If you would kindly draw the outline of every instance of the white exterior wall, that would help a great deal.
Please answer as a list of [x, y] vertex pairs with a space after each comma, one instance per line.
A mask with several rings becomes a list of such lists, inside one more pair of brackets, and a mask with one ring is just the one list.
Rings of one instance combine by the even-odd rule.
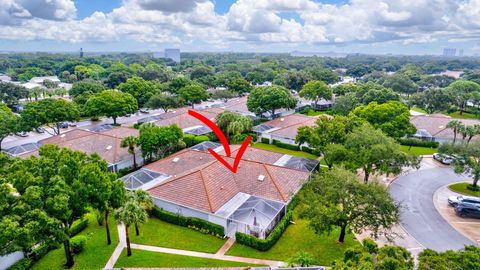
[[9, 268], [10, 266], [24, 258], [24, 256], [23, 252], [19, 251], [12, 253], [4, 256], [0, 256], [0, 270], [5, 270]]

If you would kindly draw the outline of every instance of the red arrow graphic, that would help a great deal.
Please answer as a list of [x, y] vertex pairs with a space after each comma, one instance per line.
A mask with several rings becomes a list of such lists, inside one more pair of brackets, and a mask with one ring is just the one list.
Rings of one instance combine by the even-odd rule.
[[[230, 157], [231, 155], [230, 149], [230, 145], [225, 135], [216, 124], [215, 124], [207, 118], [199, 113], [189, 109], [188, 114], [196, 118], [205, 124], [214, 132], [221, 142], [225, 151], [227, 156]], [[234, 173], [236, 173], [240, 162], [242, 157], [252, 138], [251, 136], [248, 136], [241, 146], [234, 159], [233, 167], [217, 153], [210, 148], [208, 150], [210, 153], [212, 155], [226, 167]]]

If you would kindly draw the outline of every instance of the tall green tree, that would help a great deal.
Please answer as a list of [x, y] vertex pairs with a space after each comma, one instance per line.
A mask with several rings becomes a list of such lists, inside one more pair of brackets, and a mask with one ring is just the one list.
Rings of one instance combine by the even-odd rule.
[[323, 173], [314, 175], [313, 179], [305, 185], [304, 190], [301, 195], [302, 206], [301, 213], [301, 217], [306, 218], [309, 222], [309, 226], [318, 234], [322, 234], [340, 228], [339, 242], [343, 244], [348, 228], [358, 233], [366, 229], [370, 231], [372, 236], [376, 237], [381, 234], [383, 230], [390, 228], [399, 221], [400, 211], [400, 206], [390, 198], [387, 188], [378, 183], [374, 183], [362, 184], [355, 174], [344, 169], [334, 168], [334, 169]]
[[121, 207], [115, 211], [115, 218], [119, 223], [123, 223], [125, 227], [125, 231], [127, 246], [127, 256], [131, 256], [132, 254], [130, 243], [130, 239], [128, 230], [131, 225], [138, 224], [142, 224], [148, 221], [148, 215], [145, 209], [144, 209], [136, 202], [132, 200], [127, 200], [125, 204]]
[[454, 171], [459, 174], [469, 174], [473, 178], [472, 189], [478, 189], [478, 182], [480, 179], [480, 142], [474, 141], [473, 143], [467, 144], [463, 143], [461, 144], [457, 144], [443, 143], [439, 148], [439, 153], [454, 154]]
[[135, 170], [137, 167], [136, 157], [135, 148], [137, 146], [138, 138], [134, 136], [128, 136], [124, 138], [123, 138], [121, 142], [121, 147], [126, 148], [128, 149], [128, 153], [132, 155], [133, 157], [133, 166]]
[[161, 108], [162, 109], [166, 112], [170, 109], [176, 108], [182, 106], [183, 102], [184, 101], [180, 98], [176, 96], [166, 93], [160, 93], [154, 95], [150, 98], [146, 104], [146, 107], [153, 109], [157, 109]]
[[92, 94], [98, 93], [103, 91], [106, 90], [105, 86], [100, 82], [99, 81], [89, 80], [85, 80], [73, 83], [72, 87], [69, 91], [70, 96], [74, 97], [78, 97], [77, 96], [85, 93], [88, 92]]
[[249, 82], [242, 78], [238, 78], [236, 79], [231, 80], [233, 81], [228, 82], [227, 86], [229, 90], [239, 94], [244, 93], [248, 93], [252, 91], [253, 87]]
[[53, 132], [46, 131], [53, 135], [60, 135], [61, 123], [67, 121], [78, 121], [80, 115], [79, 111], [74, 103], [61, 99], [53, 99], [49, 98], [38, 101], [29, 103], [25, 105], [24, 109], [21, 113], [23, 127], [29, 129], [40, 127], [44, 125], [51, 129]]
[[314, 80], [306, 83], [301, 89], [299, 93], [299, 96], [314, 101], [314, 108], [316, 111], [317, 107], [318, 101], [322, 99], [329, 100], [333, 99], [332, 98], [333, 92], [331, 88], [325, 83], [322, 81], [318, 81]]
[[2, 104], [0, 104], [0, 150], [2, 149], [1, 146], [2, 142], [7, 136], [11, 135], [20, 130], [20, 121], [21, 121], [20, 117], [13, 113], [6, 105]]
[[115, 126], [117, 118], [137, 111], [138, 107], [137, 101], [132, 95], [115, 90], [107, 90], [96, 94], [90, 97], [85, 104], [85, 110], [89, 115], [94, 116], [106, 116], [112, 118]]
[[183, 136], [183, 131], [179, 127], [175, 125], [165, 126], [157, 126], [150, 123], [142, 124], [140, 130], [140, 135], [137, 142], [141, 149], [142, 155], [146, 160], [152, 160], [158, 157], [163, 157], [168, 154], [180, 147], [181, 140]]
[[[127, 200], [130, 200], [134, 202], [138, 205], [143, 209], [147, 211], [153, 209], [154, 205], [152, 199], [148, 193], [149, 192], [147, 192], [143, 190], [135, 190], [127, 192]], [[136, 234], [138, 237], [140, 233], [139, 230], [139, 223], [135, 223], [135, 228]]]
[[89, 156], [83, 153], [51, 145], [41, 146], [38, 157], [31, 157], [27, 159], [16, 160], [11, 166], [6, 174], [7, 180], [13, 187], [17, 194], [13, 198], [6, 194], [9, 203], [2, 214], [0, 227], [15, 225], [20, 235], [14, 233], [8, 238], [1, 238], [0, 247], [5, 244], [21, 246], [25, 248], [40, 243], [63, 243], [66, 259], [65, 267], [71, 268], [74, 264], [74, 259], [70, 242], [72, 224], [77, 220], [82, 218], [89, 208], [95, 206], [94, 202], [100, 199], [111, 181], [117, 177], [107, 169], [108, 165], [96, 154]]
[[463, 111], [464, 112], [467, 105], [467, 102], [471, 99], [473, 94], [476, 93], [480, 92], [480, 86], [479, 84], [475, 82], [462, 80], [459, 80], [452, 83], [446, 88], [451, 94], [453, 96], [456, 103], [460, 111], [460, 115], [463, 115]]
[[352, 113], [357, 116], [366, 120], [376, 128], [380, 129], [388, 135], [395, 138], [400, 138], [406, 135], [414, 134], [416, 130], [415, 126], [410, 121], [410, 113], [408, 108], [403, 103], [396, 101], [392, 101], [382, 104], [380, 104], [373, 102], [365, 106], [357, 107]]
[[453, 98], [452, 94], [448, 90], [439, 88], [431, 88], [433, 89], [428, 89], [423, 92], [412, 95], [413, 103], [418, 106], [425, 110], [427, 113], [432, 114], [439, 111], [444, 111], [450, 109], [453, 103]]
[[356, 128], [350, 133], [346, 135], [344, 145], [349, 154], [347, 158], [346, 165], [353, 169], [362, 169], [364, 176], [364, 181], [368, 182], [370, 175], [378, 173], [394, 174], [398, 174], [406, 167], [413, 167], [417, 168], [421, 158], [417, 156], [405, 153], [400, 149], [400, 145], [393, 139], [384, 134], [381, 130], [377, 130], [367, 123]]
[[197, 84], [191, 84], [184, 87], [179, 90], [179, 95], [182, 99], [191, 104], [193, 110], [195, 104], [208, 99], [208, 92], [201, 86]]
[[247, 102], [247, 106], [249, 111], [256, 113], [261, 115], [269, 111], [271, 118], [275, 117], [275, 111], [282, 108], [289, 109], [294, 109], [297, 103], [297, 101], [286, 88], [279, 86], [274, 85], [274, 86], [263, 87], [255, 88], [248, 97]]
[[243, 133], [251, 130], [253, 126], [253, 122], [252, 119], [246, 116], [243, 116], [234, 112], [226, 111], [217, 115], [215, 121], [216, 125], [221, 129], [224, 134], [226, 134], [227, 138], [231, 139]]
[[1, 82], [0, 80], [0, 101], [10, 106], [18, 103], [20, 99], [29, 97], [28, 96], [28, 92], [26, 88], [22, 86], [7, 82]]
[[456, 142], [457, 135], [462, 127], [464, 126], [462, 122], [458, 120], [453, 120], [449, 122], [446, 127], [452, 129], [454, 134], [453, 142], [451, 143], [455, 144]]
[[150, 98], [154, 95], [160, 93], [158, 86], [153, 82], [147, 81], [141, 77], [134, 77], [127, 79], [126, 83], [121, 83], [117, 88], [118, 90], [131, 95], [137, 100], [139, 107], [143, 107]]
[[480, 269], [480, 248], [473, 245], [469, 245], [458, 251], [449, 250], [444, 252], [438, 252], [430, 249], [426, 249], [418, 255], [418, 270], [429, 270], [433, 269], [438, 270], [461, 270]]
[[414, 93], [418, 91], [418, 87], [409, 77], [402, 74], [394, 74], [396, 75], [388, 76], [386, 77], [383, 83], [383, 86], [390, 88], [396, 92], [405, 94], [409, 95]]

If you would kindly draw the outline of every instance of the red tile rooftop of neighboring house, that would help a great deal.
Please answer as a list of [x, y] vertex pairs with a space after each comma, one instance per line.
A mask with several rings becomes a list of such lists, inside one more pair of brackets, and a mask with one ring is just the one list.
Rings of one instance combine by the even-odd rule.
[[[203, 123], [194, 117], [188, 114], [188, 109], [182, 109], [173, 113], [173, 111], [169, 112], [165, 115], [165, 119], [162, 119], [155, 122], [156, 125], [161, 126], [166, 126], [170, 125], [175, 124], [182, 129], [188, 128], [196, 126], [201, 126], [199, 125], [205, 126]], [[218, 108], [210, 108], [212, 109], [196, 110], [196, 111], [212, 121], [214, 121], [215, 117], [220, 113], [225, 110]]]
[[295, 139], [299, 127], [306, 126], [314, 126], [317, 119], [321, 117], [331, 117], [330, 115], [308, 116], [300, 114], [294, 114], [286, 116], [277, 118], [273, 120], [262, 123], [262, 124], [271, 126], [279, 128], [273, 131], [267, 132], [275, 136], [292, 139]]
[[[446, 139], [451, 140], [454, 136], [453, 130], [446, 127], [450, 121], [454, 120], [458, 120], [467, 126], [472, 125], [480, 125], [480, 121], [473, 119], [455, 119], [449, 116], [441, 114], [434, 114], [430, 115], [426, 115], [410, 116], [410, 122], [418, 129], [424, 129], [434, 137], [437, 139]], [[456, 137], [461, 139], [461, 134]]]
[[125, 127], [119, 127], [99, 133], [78, 129], [66, 132], [60, 135], [55, 136], [39, 141], [39, 144], [43, 145], [48, 144], [52, 144], [83, 152], [89, 154], [97, 153], [102, 158], [111, 164], [115, 164], [121, 161], [130, 159], [132, 154], [129, 154], [127, 148], [121, 148], [121, 142], [122, 138], [132, 135], [137, 137], [139, 133], [136, 129]]
[[[271, 152], [273, 157], [268, 157], [268, 151], [250, 148], [246, 151], [245, 158], [240, 163], [237, 173], [235, 175], [214, 158], [210, 154], [186, 149], [169, 157], [146, 166], [145, 168], [166, 174], [173, 175], [173, 177], [147, 191], [153, 196], [185, 206], [208, 212], [213, 212], [217, 210], [239, 192], [245, 193], [277, 201], [288, 202], [309, 176], [309, 173], [301, 171], [268, 164], [280, 154]], [[224, 157], [229, 163], [233, 164], [233, 158]]]

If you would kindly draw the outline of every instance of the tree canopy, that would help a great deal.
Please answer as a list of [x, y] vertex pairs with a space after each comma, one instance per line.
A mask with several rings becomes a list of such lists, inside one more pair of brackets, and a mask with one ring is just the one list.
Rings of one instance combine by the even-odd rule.
[[183, 131], [179, 127], [175, 125], [165, 126], [157, 126], [153, 124], [147, 123], [140, 126], [140, 135], [136, 143], [140, 146], [143, 157], [148, 160], [152, 160], [155, 158], [160, 158], [183, 146], [181, 140], [183, 136]]
[[176, 108], [182, 106], [184, 101], [180, 98], [171, 94], [167, 93], [160, 93], [154, 95], [150, 98], [146, 104], [146, 107], [153, 109], [157, 109], [161, 108], [162, 109], [166, 112], [170, 109]]
[[194, 104], [206, 100], [208, 97], [208, 92], [201, 86], [197, 84], [191, 84], [184, 87], [182, 87], [179, 91], [179, 96], [185, 101], [191, 104], [192, 108], [194, 108]]
[[157, 85], [153, 82], [147, 81], [141, 77], [134, 77], [130, 78], [125, 82], [118, 85], [117, 89], [125, 93], [128, 93], [134, 97], [137, 101], [139, 107], [143, 107], [150, 98], [152, 96], [159, 93], [159, 89]]
[[23, 111], [21, 112], [23, 128], [30, 130], [45, 125], [51, 129], [54, 135], [60, 135], [61, 123], [67, 121], [77, 121], [80, 115], [79, 111], [74, 103], [61, 99], [57, 99], [47, 98], [39, 101], [31, 102], [26, 104]]
[[403, 103], [396, 101], [390, 101], [383, 104], [379, 104], [375, 102], [367, 104], [369, 105], [357, 107], [353, 112], [354, 115], [364, 119], [370, 123], [376, 128], [380, 129], [388, 135], [395, 138], [400, 138], [406, 135], [414, 134], [416, 130], [415, 126], [410, 121], [410, 113], [408, 108]]
[[1, 146], [2, 141], [8, 136], [13, 134], [21, 129], [21, 118], [15, 114], [5, 105], [0, 103], [0, 150], [2, 149]]
[[94, 95], [89, 98], [85, 105], [85, 109], [89, 115], [96, 116], [105, 116], [110, 117], [114, 120], [114, 125], [118, 123], [116, 121], [118, 117], [119, 117], [136, 112], [138, 108], [137, 101], [132, 95], [115, 90], [108, 90], [101, 92]]
[[0, 239], [1, 255], [17, 250], [28, 251], [37, 244], [48, 243], [63, 244], [66, 257], [66, 266], [71, 267], [75, 263], [70, 242], [70, 229], [75, 221], [82, 218], [90, 207], [96, 207], [95, 202], [104, 199], [106, 187], [117, 181], [114, 173], [108, 172], [106, 163], [96, 154], [89, 156], [83, 153], [51, 145], [41, 146], [38, 157], [30, 157], [26, 159], [18, 159], [11, 166], [5, 176], [7, 182], [2, 182], [0, 189], [7, 183], [11, 183], [17, 195], [10, 192], [0, 192], [0, 200], [6, 203], [0, 207], [0, 230], [1, 234]]
[[318, 234], [322, 234], [340, 228], [339, 242], [343, 243], [348, 228], [357, 233], [367, 229], [371, 232], [372, 236], [376, 237], [382, 234], [387, 229], [398, 223], [400, 215], [400, 208], [399, 204], [393, 201], [390, 197], [386, 187], [376, 182], [364, 184], [360, 182], [355, 174], [344, 169], [336, 168], [320, 174], [316, 174], [310, 182], [306, 184], [301, 195], [301, 217], [306, 218], [309, 222], [309, 226]]
[[275, 86], [261, 87], [255, 88], [248, 97], [247, 104], [248, 110], [257, 114], [261, 115], [269, 111], [271, 117], [275, 117], [275, 111], [282, 108], [289, 109], [294, 109], [297, 103], [297, 101], [286, 88], [279, 86], [273, 85]]
[[332, 99], [333, 92], [331, 88], [326, 84], [324, 82], [320, 81], [313, 80], [306, 83], [301, 89], [299, 93], [299, 96], [314, 101], [314, 108], [317, 109], [317, 105], [319, 100], [321, 99], [330, 100]]
[[26, 88], [22, 86], [7, 82], [4, 82], [0, 81], [0, 101], [6, 103], [4, 104], [10, 105], [17, 104], [20, 99], [25, 98], [28, 96], [28, 92]]

